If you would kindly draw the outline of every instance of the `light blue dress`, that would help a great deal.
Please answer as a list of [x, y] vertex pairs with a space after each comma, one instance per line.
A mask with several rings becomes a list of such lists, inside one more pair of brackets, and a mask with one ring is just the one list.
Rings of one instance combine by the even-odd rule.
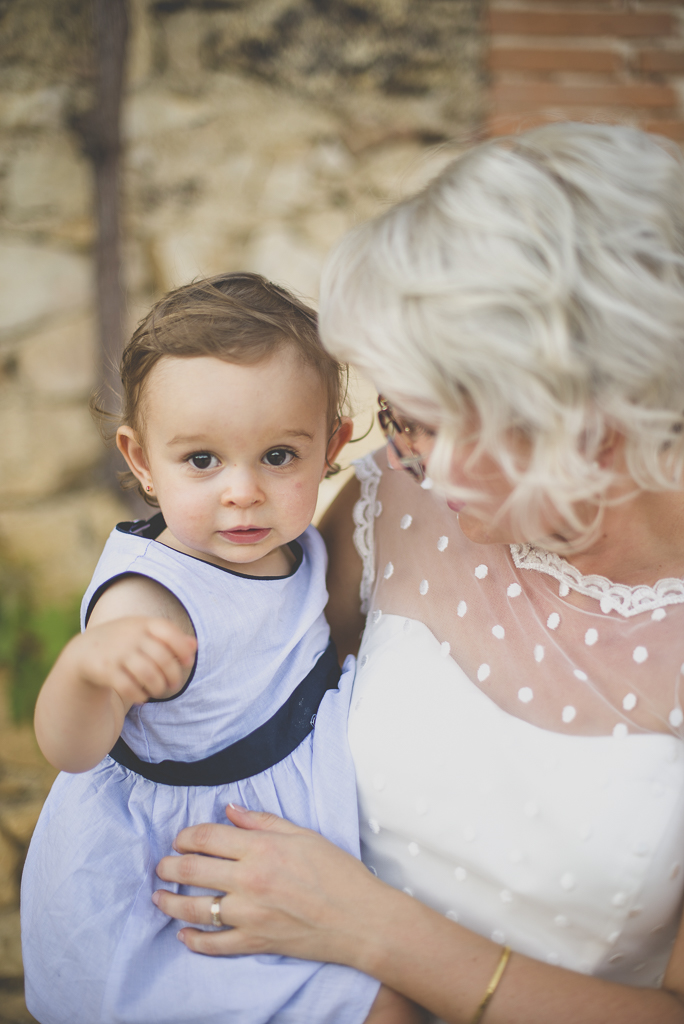
[[355, 856], [360, 855], [354, 769], [345, 737], [354, 663], [348, 658], [340, 678], [323, 610], [326, 603], [324, 543], [312, 526], [292, 546], [297, 562], [287, 578], [254, 578], [225, 570], [169, 548], [155, 540], [165, 525], [159, 514], [148, 523], [120, 524], [109, 539], [82, 604], [83, 625], [102, 591], [116, 578], [131, 573], [149, 576], [174, 593], [186, 609], [199, 639], [196, 663], [188, 683], [176, 697], [131, 708], [118, 745], [98, 766], [82, 774], [59, 774], [44, 807], [29, 850], [22, 885], [22, 932], [28, 1009], [43, 1024], [360, 1024], [364, 1021], [378, 991], [378, 982], [349, 968], [270, 955], [217, 958], [192, 953], [175, 938], [180, 925], [155, 908], [150, 896], [157, 889], [201, 893], [158, 880], [154, 868], [182, 827], [206, 821], [224, 822], [227, 802], [274, 813], [319, 832]]

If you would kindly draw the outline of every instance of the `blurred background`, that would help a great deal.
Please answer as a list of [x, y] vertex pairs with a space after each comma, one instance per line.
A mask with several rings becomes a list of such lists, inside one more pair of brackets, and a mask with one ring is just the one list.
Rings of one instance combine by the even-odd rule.
[[[18, 927], [18, 882], [28, 841], [53, 774], [36, 750], [30, 723], [36, 692], [55, 655], [77, 626], [77, 607], [107, 535], [117, 521], [145, 513], [117, 490], [116, 468], [88, 414], [88, 395], [104, 382], [114, 405], [115, 368], [122, 344], [151, 303], [167, 290], [199, 276], [243, 269], [260, 272], [316, 303], [320, 266], [329, 247], [350, 227], [421, 187], [455, 154], [475, 141], [563, 118], [633, 123], [684, 144], [684, 1], [675, 0], [360, 0], [0, 0], [0, 750], [0, 1024], [30, 1020], [23, 1003]], [[368, 431], [376, 399], [371, 383], [354, 378], [352, 392], [358, 437]], [[344, 464], [380, 443], [375, 431], [345, 452]], [[348, 476], [349, 470], [323, 485], [319, 513]]]

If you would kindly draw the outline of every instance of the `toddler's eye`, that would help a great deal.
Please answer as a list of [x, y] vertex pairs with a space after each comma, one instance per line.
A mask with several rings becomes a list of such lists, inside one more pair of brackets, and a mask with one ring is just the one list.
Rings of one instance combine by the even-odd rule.
[[290, 450], [282, 448], [277, 448], [271, 450], [264, 455], [263, 461], [270, 466], [279, 467], [287, 465], [297, 456]]
[[214, 468], [219, 464], [216, 456], [205, 452], [192, 454], [187, 461], [195, 468], [202, 470]]

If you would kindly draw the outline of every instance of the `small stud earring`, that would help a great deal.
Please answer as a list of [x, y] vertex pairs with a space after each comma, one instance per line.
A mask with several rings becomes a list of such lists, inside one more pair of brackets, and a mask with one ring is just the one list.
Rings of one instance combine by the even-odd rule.
[[151, 492], [152, 488], [151, 484], [146, 486], [146, 491], [149, 492]]

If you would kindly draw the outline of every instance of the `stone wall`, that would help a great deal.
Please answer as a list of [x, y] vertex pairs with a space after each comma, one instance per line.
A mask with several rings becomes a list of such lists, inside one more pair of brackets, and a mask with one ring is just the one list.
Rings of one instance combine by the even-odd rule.
[[[129, 330], [159, 294], [196, 276], [237, 269], [257, 270], [315, 300], [320, 267], [327, 248], [349, 227], [426, 181], [478, 127], [482, 108], [480, 0], [129, 0], [130, 25], [128, 83], [123, 115], [125, 153], [122, 189], [123, 269]], [[0, 4], [0, 434], [0, 556], [25, 565], [33, 574], [39, 601], [60, 601], [85, 587], [109, 529], [129, 512], [121, 497], [108, 489], [102, 469], [103, 445], [88, 415], [87, 400], [99, 373], [94, 311], [92, 175], [73, 126], [94, 100], [89, 0], [13, 0]], [[0, 689], [0, 1024], [29, 1019], [21, 1003], [17, 887], [23, 855], [52, 774], [37, 754], [29, 725], [18, 729], [8, 722], [4, 689]], [[360, 430], [367, 428], [373, 396], [367, 385], [354, 390]], [[340, 480], [325, 483], [322, 502], [328, 501]], [[378, 443], [376, 434], [352, 451], [356, 455]]]

